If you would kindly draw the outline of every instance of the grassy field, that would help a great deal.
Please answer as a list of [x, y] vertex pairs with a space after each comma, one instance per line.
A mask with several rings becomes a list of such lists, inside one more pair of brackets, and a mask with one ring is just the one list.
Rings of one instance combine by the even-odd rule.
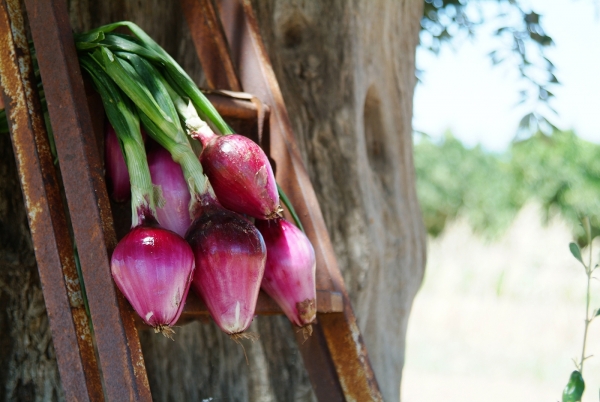
[[[574, 366], [572, 359], [580, 357], [583, 332], [586, 277], [582, 267], [570, 254], [567, 244], [572, 240], [570, 227], [558, 218], [546, 225], [542, 225], [540, 209], [529, 204], [519, 214], [503, 237], [491, 243], [474, 234], [465, 220], [459, 219], [450, 224], [438, 238], [429, 240], [427, 271], [423, 285], [415, 300], [408, 325], [406, 359], [401, 388], [402, 402], [458, 401], [515, 402], [560, 402], [562, 391]], [[587, 355], [597, 355], [586, 361], [583, 373], [587, 383], [583, 402], [598, 401], [600, 384], [600, 320], [592, 323], [588, 338]], [[600, 280], [592, 283], [592, 309], [600, 307]], [[600, 242], [594, 242], [594, 258], [597, 262]]]

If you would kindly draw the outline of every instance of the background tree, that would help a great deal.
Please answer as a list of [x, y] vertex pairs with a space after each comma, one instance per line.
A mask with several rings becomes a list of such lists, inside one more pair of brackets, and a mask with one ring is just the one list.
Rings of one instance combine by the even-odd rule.
[[[415, 191], [411, 119], [415, 72], [415, 52], [422, 27], [431, 34], [435, 23], [444, 23], [443, 14], [453, 8], [460, 11], [463, 3], [448, 1], [424, 3], [420, 0], [337, 0], [326, 2], [254, 0], [254, 8], [290, 114], [301, 152], [318, 197], [380, 386], [387, 401], [398, 401], [407, 321], [413, 299], [422, 279], [425, 260], [425, 233]], [[210, 323], [195, 322], [178, 329], [177, 342], [170, 342], [149, 332], [140, 333], [154, 400], [214, 400], [288, 401], [314, 400], [289, 324], [284, 317], [258, 317], [252, 327], [261, 335], [260, 341], [248, 348], [250, 366], [246, 366], [242, 351]], [[0, 149], [0, 297], [0, 368], [0, 400], [59, 400], [63, 398], [15, 168], [8, 136], [3, 136]], [[69, 0], [73, 30], [80, 32], [108, 22], [125, 19], [138, 23], [180, 62], [199, 83], [203, 78], [178, 2], [119, 0], [102, 1]]]
[[447, 223], [460, 216], [466, 217], [474, 231], [492, 240], [505, 232], [522, 207], [528, 202], [537, 202], [542, 208], [546, 222], [557, 214], [569, 223], [574, 237], [582, 248], [588, 243], [587, 235], [581, 223], [582, 217], [589, 216], [592, 238], [600, 234], [600, 223], [596, 212], [600, 209], [600, 201], [596, 195], [600, 190], [600, 164], [596, 156], [600, 151], [600, 146], [581, 139], [572, 132], [555, 131], [550, 137], [539, 132], [526, 139], [513, 143], [508, 150], [499, 154], [486, 152], [479, 147], [467, 148], [449, 132], [442, 141], [432, 141], [428, 138], [421, 138], [415, 146], [415, 165], [417, 176], [417, 189], [427, 232], [434, 237], [443, 231]]

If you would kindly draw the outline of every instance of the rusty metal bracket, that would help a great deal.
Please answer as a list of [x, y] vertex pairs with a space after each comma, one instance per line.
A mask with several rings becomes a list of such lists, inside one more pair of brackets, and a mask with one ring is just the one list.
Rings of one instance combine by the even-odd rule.
[[[201, 318], [209, 318], [209, 312], [202, 300], [191, 291], [187, 296], [185, 307], [180, 318], [179, 325]], [[322, 291], [317, 291], [317, 312], [324, 313], [339, 312], [343, 311], [343, 306], [342, 295], [336, 292]], [[255, 312], [256, 315], [283, 315], [284, 313], [276, 302], [265, 293], [260, 291]], [[151, 330], [151, 327], [143, 323], [142, 319], [136, 316], [136, 322], [139, 329]]]
[[100, 158], [92, 126], [65, 0], [26, 0], [25, 3], [47, 101], [69, 211], [87, 293], [106, 398], [110, 400], [152, 400], [132, 309], [114, 285], [110, 274], [109, 257], [117, 243]]
[[29, 51], [20, 1], [3, 1], [0, 5], [0, 73], [11, 137], [22, 189], [28, 213], [28, 219], [44, 296], [57, 357], [60, 375], [64, 384], [65, 395], [68, 400], [89, 401], [103, 401], [104, 397], [87, 315], [83, 303], [73, 252], [73, 248], [59, 186], [59, 181], [54, 167], [35, 83], [32, 62]]

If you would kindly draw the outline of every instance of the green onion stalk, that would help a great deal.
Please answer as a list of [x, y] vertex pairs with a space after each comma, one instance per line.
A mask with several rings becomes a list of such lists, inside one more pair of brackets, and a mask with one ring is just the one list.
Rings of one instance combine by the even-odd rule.
[[[221, 118], [215, 110], [207, 107], [201, 100], [206, 99], [188, 77], [171, 73], [183, 71], [170, 59], [158, 63], [158, 68], [143, 57], [138, 48], [138, 54], [119, 50], [114, 52], [119, 62], [115, 63], [110, 62], [109, 50], [103, 47], [104, 62], [111, 77], [127, 92], [129, 88], [134, 89], [132, 78], [142, 81], [148, 89], [151, 96], [140, 96], [133, 89], [130, 96], [142, 111], [140, 115], [144, 124], [148, 131], [160, 135], [157, 128], [179, 143], [187, 145], [188, 139], [178, 120], [183, 120], [187, 134], [195, 138], [202, 136], [207, 139], [219, 138], [200, 116], [199, 111], [208, 116], [217, 116], [212, 118], [213, 125], [220, 127], [226, 132], [231, 132], [230, 128], [221, 122]], [[219, 201], [228, 209], [263, 219], [268, 218], [277, 213], [279, 208], [275, 179], [267, 158], [258, 146], [244, 137], [234, 136], [240, 141], [245, 141], [251, 147], [262, 154], [262, 165], [268, 174], [265, 180], [272, 188], [272, 195], [253, 188], [254, 177], [258, 169], [254, 166], [239, 168], [239, 163], [230, 163], [236, 169], [234, 173], [228, 169], [228, 177], [222, 180], [211, 173], [210, 167], [215, 163], [203, 164], [208, 169], [205, 173], [210, 180]], [[259, 205], [263, 199], [273, 202], [263, 208], [248, 209], [246, 205], [253, 198]], [[179, 155], [173, 153], [168, 144], [161, 144], [171, 152], [173, 159], [180, 163], [185, 173], [187, 161], [181, 160]], [[244, 185], [232, 190], [232, 185], [243, 182], [245, 174], [251, 176]], [[206, 156], [206, 144], [203, 140], [202, 158]], [[193, 198], [195, 192], [204, 193], [204, 191], [191, 188]], [[188, 88], [183, 95], [176, 88]], [[240, 150], [239, 155], [248, 153], [246, 148]], [[262, 200], [256, 198], [258, 192], [260, 197], [267, 194]], [[229, 197], [232, 193], [234, 200], [229, 203]], [[182, 97], [186, 95], [190, 98], [187, 102]], [[192, 183], [198, 183], [198, 178], [194, 178]], [[185, 77], [178, 81], [176, 77]], [[151, 56], [155, 61], [159, 58]], [[250, 191], [244, 192], [247, 187]]]
[[[134, 104], [142, 124], [156, 141], [169, 150], [175, 160], [181, 164], [189, 184], [193, 204], [205, 193], [214, 196], [214, 192], [207, 183], [206, 176], [199, 173], [199, 165], [193, 162], [188, 145], [190, 138], [212, 138], [211, 136], [234, 134], [232, 130], [188, 75], [173, 58], [140, 28], [132, 22], [122, 21], [100, 27], [83, 34], [75, 35], [75, 41], [81, 60], [88, 59], [87, 63], [92, 59]], [[296, 224], [302, 229], [299, 218], [289, 200], [281, 188], [275, 184], [273, 188], [276, 196], [286, 205]], [[266, 216], [256, 216], [263, 219], [279, 216], [280, 211], [278, 205]], [[6, 116], [0, 114], [0, 132], [7, 132]], [[128, 28], [134, 36], [113, 32], [116, 28]], [[182, 129], [180, 118], [188, 135]], [[192, 153], [197, 144], [193, 141]]]
[[[231, 129], [185, 71], [179, 65], [176, 61], [136, 24], [128, 21], [122, 21], [100, 27], [85, 34], [76, 36], [76, 45], [79, 50], [84, 51], [92, 50], [98, 47], [105, 47], [117, 52], [135, 54], [158, 66], [163, 69], [166, 77], [181, 96], [187, 96], [202, 115], [212, 122], [220, 133], [225, 134], [234, 133]], [[136, 37], [111, 33], [118, 27], [127, 27]]]
[[79, 60], [82, 66], [92, 79], [95, 87], [101, 96], [108, 119], [114, 128], [122, 148], [130, 178], [131, 188], [132, 228], [128, 234], [119, 241], [111, 258], [111, 272], [116, 285], [131, 304], [134, 309], [146, 324], [154, 328], [155, 332], [172, 339], [174, 332], [172, 328], [182, 313], [185, 300], [190, 287], [195, 265], [194, 255], [188, 243], [176, 233], [160, 226], [156, 218], [156, 207], [162, 203], [162, 197], [152, 183], [140, 127], [139, 110], [121, 90], [107, 72], [112, 70], [100, 62], [116, 62], [109, 52], [100, 50], [100, 53], [83, 55]]
[[125, 160], [130, 177], [131, 187], [132, 227], [138, 226], [147, 218], [155, 219], [156, 213], [156, 202], [160, 195], [153, 187], [147, 162], [145, 149], [140, 127], [140, 122], [135, 107], [130, 101], [112, 81], [92, 57], [84, 56], [79, 59], [81, 65], [92, 79], [95, 87], [102, 99], [106, 114], [117, 135]]
[[106, 47], [99, 47], [90, 56], [103, 70], [110, 78], [131, 100], [135, 106], [143, 127], [150, 136], [170, 153], [174, 161], [180, 164], [191, 195], [191, 199], [189, 209], [192, 214], [200, 207], [216, 202], [216, 198], [208, 180], [204, 174], [198, 158], [194, 152], [182, 127], [174, 106], [162, 82], [158, 77], [157, 72], [149, 62], [136, 54], [119, 52], [114, 53]]
[[[173, 117], [172, 104], [176, 107], [177, 113], [184, 122], [186, 129], [204, 134], [207, 139], [212, 133], [221, 134], [233, 134], [233, 130], [227, 124], [189, 76], [170, 55], [139, 27], [130, 21], [122, 21], [100, 27], [81, 35], [76, 36], [76, 44], [80, 51], [88, 52], [102, 47], [110, 49], [119, 57], [128, 61], [139, 74], [146, 79], [146, 82], [160, 80], [162, 85], [151, 85], [160, 89], [159, 93], [153, 92], [159, 105]], [[288, 209], [297, 225], [302, 229], [299, 218], [281, 187], [274, 185], [275, 196], [281, 199]], [[165, 130], [154, 118], [158, 116], [147, 110], [142, 112], [155, 124], [156, 128]], [[119, 34], [112, 31], [120, 27], [128, 28], [134, 36]], [[279, 216], [280, 211], [278, 204], [266, 217]], [[172, 102], [165, 103], [164, 90], [166, 90]], [[222, 198], [222, 191], [218, 190], [217, 195]], [[212, 175], [208, 172], [209, 178], [213, 181]], [[140, 113], [140, 117], [144, 123], [144, 117]], [[138, 106], [136, 99], [132, 98]], [[217, 187], [215, 191], [220, 187], [214, 183]]]

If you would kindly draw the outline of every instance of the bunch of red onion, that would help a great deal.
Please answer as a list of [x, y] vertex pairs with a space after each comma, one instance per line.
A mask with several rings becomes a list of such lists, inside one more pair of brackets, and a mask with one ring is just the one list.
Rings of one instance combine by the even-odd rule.
[[[91, 74], [103, 100], [110, 121], [115, 127], [123, 148], [131, 180], [133, 229], [118, 245], [113, 257], [113, 275], [117, 284], [145, 322], [165, 333], [180, 315], [191, 277], [193, 288], [204, 301], [217, 325], [235, 339], [248, 328], [253, 318], [260, 285], [276, 300], [293, 323], [309, 331], [315, 315], [315, 258], [309, 241], [300, 230], [282, 219], [277, 186], [267, 157], [257, 144], [239, 135], [216, 135], [198, 115], [206, 116], [221, 133], [232, 134], [230, 129], [190, 79], [165, 51], [131, 22], [109, 24], [79, 38], [91, 42], [78, 44], [81, 63]], [[138, 115], [146, 132], [161, 146], [149, 149], [149, 167], [138, 141], [130, 141], [121, 132], [135, 131]], [[135, 41], [110, 32], [120, 26], [126, 26], [136, 37]], [[201, 140], [203, 147], [200, 157], [194, 154], [188, 136]], [[258, 223], [260, 230], [241, 214], [263, 220]], [[180, 234], [185, 233], [186, 243], [176, 233], [163, 229], [160, 224]], [[142, 46], [145, 51], [133, 53], [128, 50]], [[155, 187], [150, 183], [150, 169]], [[159, 257], [150, 261], [149, 256]]]

